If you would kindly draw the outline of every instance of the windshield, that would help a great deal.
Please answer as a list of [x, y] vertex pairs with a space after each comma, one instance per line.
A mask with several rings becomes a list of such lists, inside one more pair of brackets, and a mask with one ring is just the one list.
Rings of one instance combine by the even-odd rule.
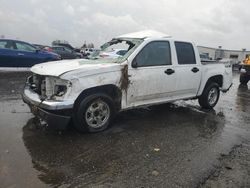
[[102, 58], [109, 59], [115, 59], [117, 63], [120, 62], [124, 61], [141, 43], [144, 40], [138, 39], [112, 39], [112, 40], [106, 43], [100, 47], [101, 49], [102, 50], [98, 50], [94, 53], [92, 54], [87, 58], [92, 59], [104, 59]]

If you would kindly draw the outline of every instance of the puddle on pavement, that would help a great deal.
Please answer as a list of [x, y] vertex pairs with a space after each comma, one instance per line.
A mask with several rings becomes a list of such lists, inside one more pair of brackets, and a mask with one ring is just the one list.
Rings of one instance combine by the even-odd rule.
[[[89, 185], [94, 182], [109, 182], [112, 178], [123, 173], [122, 169], [129, 167], [141, 168], [137, 161], [131, 158], [139, 158], [144, 154], [151, 153], [154, 147], [166, 148], [165, 154], [169, 155], [177, 150], [176, 155], [184, 150], [189, 150], [191, 151], [196, 142], [207, 143], [212, 141], [212, 145], [215, 145], [218, 140], [222, 135], [225, 127], [225, 121], [224, 116], [217, 116], [214, 112], [208, 113], [196, 111], [186, 107], [178, 106], [174, 104], [168, 104], [147, 109], [135, 110], [121, 113], [116, 119], [115, 125], [105, 132], [96, 134], [82, 134], [72, 130], [66, 131], [61, 133], [45, 130], [40, 127], [34, 119], [31, 119], [27, 125], [23, 127], [23, 141], [32, 159], [33, 167], [40, 172], [38, 178], [46, 184], [60, 186], [60, 185], [69, 184], [75, 185], [79, 182], [84, 185]], [[172, 145], [176, 148], [173, 151]], [[130, 160], [131, 165], [127, 165]]]

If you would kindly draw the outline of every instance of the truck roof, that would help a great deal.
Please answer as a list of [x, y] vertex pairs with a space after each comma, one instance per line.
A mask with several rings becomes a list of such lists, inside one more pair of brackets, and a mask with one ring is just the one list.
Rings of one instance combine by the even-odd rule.
[[117, 37], [114, 38], [133, 38], [137, 39], [152, 38], [170, 38], [171, 36], [154, 30], [145, 30], [143, 31], [135, 32], [122, 35], [121, 35]]

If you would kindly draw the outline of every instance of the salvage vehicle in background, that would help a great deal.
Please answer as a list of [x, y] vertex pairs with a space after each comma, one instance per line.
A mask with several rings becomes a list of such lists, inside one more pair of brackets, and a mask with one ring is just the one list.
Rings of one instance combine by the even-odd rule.
[[83, 54], [84, 58], [88, 58], [87, 59], [92, 57], [93, 56], [97, 56], [95, 55], [101, 51], [99, 49], [91, 48], [83, 48], [80, 52]]
[[98, 59], [101, 57], [99, 55], [101, 51], [100, 49], [96, 49], [93, 51], [94, 52], [84, 58], [88, 59]]
[[93, 54], [94, 52], [94, 48], [82, 48], [84, 49], [80, 49], [82, 50], [80, 51], [83, 55], [87, 57], [88, 56]]
[[213, 61], [212, 58], [211, 59], [207, 53], [202, 53], [201, 55], [200, 53], [200, 58], [201, 62], [205, 61], [206, 62]]
[[241, 68], [240, 81], [241, 84], [247, 84], [250, 79], [250, 55], [248, 55], [241, 65]]
[[75, 48], [66, 41], [62, 40], [56, 40], [52, 42], [52, 46], [62, 46], [67, 48], [73, 51], [80, 53], [80, 49], [76, 48]]
[[66, 47], [62, 46], [52, 46], [51, 49], [53, 50], [51, 51], [60, 55], [62, 59], [71, 59], [82, 58], [83, 56], [82, 54], [74, 51]]
[[28, 78], [23, 94], [23, 101], [29, 105], [32, 112], [37, 116], [56, 128], [65, 128], [72, 118], [75, 126], [79, 131], [90, 132], [97, 132], [106, 129], [111, 123], [117, 112], [143, 106], [154, 105], [178, 100], [197, 99], [203, 108], [212, 109], [217, 103], [220, 95], [220, 91], [227, 92], [232, 84], [232, 68], [230, 63], [206, 62], [201, 63], [197, 47], [191, 42], [183, 41], [173, 38], [165, 34], [154, 31], [145, 31], [143, 32], [133, 33], [120, 36], [113, 39], [102, 46], [102, 51], [117, 44], [127, 45], [126, 49], [127, 53], [123, 56], [113, 59], [106, 59], [100, 58], [88, 60], [84, 59], [63, 61], [59, 64], [55, 62], [33, 66], [31, 69], [33, 75]]
[[0, 67], [30, 67], [36, 64], [38, 64], [44, 62], [59, 60], [62, 58], [57, 54], [36, 49], [34, 46], [28, 43], [21, 41], [5, 39], [0, 39]]
[[105, 58], [117, 58], [123, 56], [127, 53], [127, 50], [125, 49], [110, 49], [112, 50], [101, 52], [99, 55], [100, 57]]

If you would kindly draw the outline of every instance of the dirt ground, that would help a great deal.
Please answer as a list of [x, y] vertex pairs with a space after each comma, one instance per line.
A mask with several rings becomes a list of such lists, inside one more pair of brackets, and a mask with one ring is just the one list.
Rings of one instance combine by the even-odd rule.
[[218, 103], [214, 110], [209, 111], [201, 109], [196, 101], [183, 101], [120, 113], [111, 127], [104, 132], [93, 134], [83, 134], [78, 132], [73, 128], [63, 131], [53, 131], [35, 119], [21, 99], [21, 94], [26, 77], [30, 73], [6, 73], [0, 72], [0, 187], [16, 188], [25, 187], [138, 187], [250, 187], [250, 85], [246, 86], [239, 85], [239, 73], [234, 73], [234, 84], [228, 93], [222, 94]]

